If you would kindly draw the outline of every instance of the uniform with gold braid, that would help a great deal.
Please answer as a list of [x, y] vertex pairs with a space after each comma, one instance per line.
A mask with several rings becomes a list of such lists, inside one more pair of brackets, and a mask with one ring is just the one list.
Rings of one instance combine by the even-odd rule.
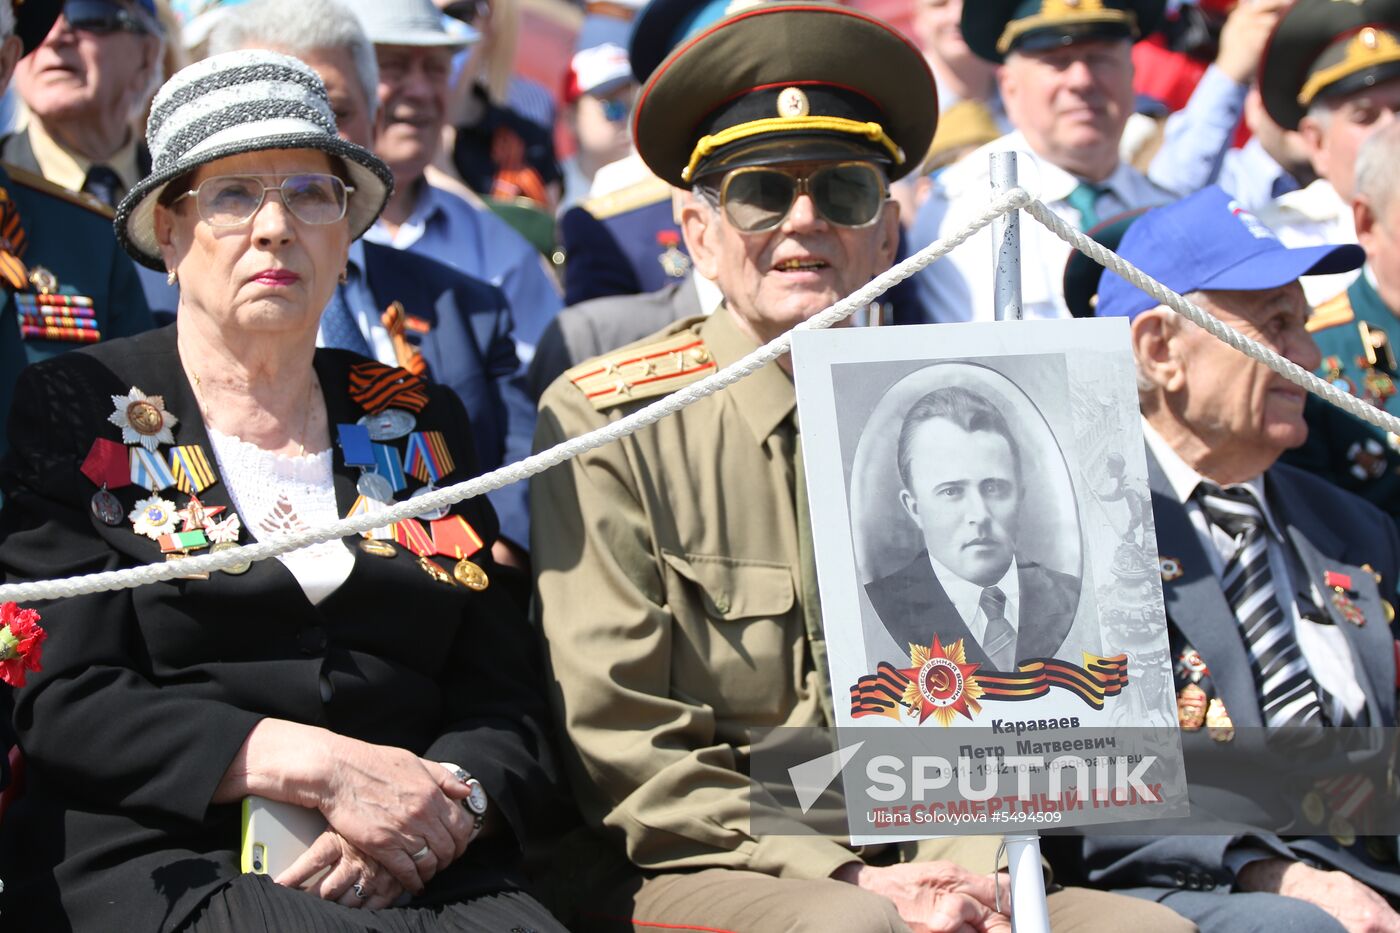
[[1270, 116], [1284, 128], [1295, 130], [1311, 105], [1325, 99], [1351, 94], [1400, 76], [1400, 0], [1299, 0], [1289, 8], [1273, 31], [1260, 64], [1258, 78], [1263, 102]]

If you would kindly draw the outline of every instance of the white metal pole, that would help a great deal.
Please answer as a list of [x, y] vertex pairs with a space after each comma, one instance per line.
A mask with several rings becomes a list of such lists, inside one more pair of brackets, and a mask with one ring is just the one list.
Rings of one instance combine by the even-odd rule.
[[[1019, 233], [1019, 209], [1006, 213], [992, 222], [992, 231], [995, 248], [994, 285], [994, 316], [996, 320], [1020, 320], [1022, 316], [1021, 270]], [[994, 195], [1002, 194], [1017, 186], [1017, 153], [1008, 151], [990, 153], [990, 176]]]
[[[1035, 833], [1005, 835], [1011, 879], [1011, 894], [1014, 933], [1050, 933], [1039, 838]], [[1020, 320], [1022, 316], [1021, 272], [1019, 234], [1019, 210], [1007, 213], [993, 222], [994, 262], [994, 313], [996, 321]], [[1017, 155], [1013, 152], [990, 153], [990, 176], [994, 195], [1003, 194], [1017, 185]]]

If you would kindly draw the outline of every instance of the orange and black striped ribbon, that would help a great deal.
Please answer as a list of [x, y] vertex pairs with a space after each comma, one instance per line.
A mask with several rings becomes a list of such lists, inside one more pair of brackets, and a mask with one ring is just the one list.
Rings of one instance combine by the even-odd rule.
[[[1106, 697], [1119, 695], [1128, 682], [1128, 658], [1125, 653], [1111, 658], [1091, 657], [1083, 667], [1055, 658], [1032, 659], [1021, 663], [1016, 672], [978, 671], [973, 675], [983, 689], [981, 700], [1021, 701], [1035, 699], [1046, 695], [1052, 687], [1068, 690], [1096, 710], [1104, 708]], [[876, 673], [862, 677], [851, 688], [851, 716], [857, 718], [872, 715], [882, 715], [898, 719], [905, 688], [911, 679], [889, 662], [880, 662]]]
[[388, 408], [398, 408], [417, 413], [427, 404], [428, 397], [425, 380], [399, 367], [390, 367], [374, 361], [364, 361], [352, 365], [349, 378], [349, 393], [357, 404], [371, 414], [376, 414]]
[[22, 259], [27, 247], [27, 236], [21, 220], [18, 208], [6, 190], [0, 186], [0, 279], [14, 291], [22, 291], [28, 288], [28, 271]]
[[417, 377], [427, 373], [427, 364], [418, 348], [405, 337], [406, 313], [401, 302], [395, 301], [381, 314], [381, 321], [389, 334], [399, 365]]

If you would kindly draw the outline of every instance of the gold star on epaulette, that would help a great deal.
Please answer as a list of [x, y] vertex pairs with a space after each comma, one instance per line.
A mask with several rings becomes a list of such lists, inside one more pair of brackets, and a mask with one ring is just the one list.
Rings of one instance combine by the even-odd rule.
[[597, 410], [603, 410], [622, 403], [669, 394], [716, 371], [717, 365], [702, 339], [689, 328], [652, 343], [624, 349], [586, 362], [564, 373], [588, 398]]

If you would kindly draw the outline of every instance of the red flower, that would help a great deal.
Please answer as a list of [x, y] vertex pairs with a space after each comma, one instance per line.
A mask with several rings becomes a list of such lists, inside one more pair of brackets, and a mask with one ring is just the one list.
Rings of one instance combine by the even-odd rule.
[[26, 679], [26, 670], [39, 671], [41, 660], [41, 646], [47, 634], [38, 624], [41, 615], [35, 610], [19, 608], [14, 602], [0, 604], [0, 680], [14, 687], [23, 687]]

